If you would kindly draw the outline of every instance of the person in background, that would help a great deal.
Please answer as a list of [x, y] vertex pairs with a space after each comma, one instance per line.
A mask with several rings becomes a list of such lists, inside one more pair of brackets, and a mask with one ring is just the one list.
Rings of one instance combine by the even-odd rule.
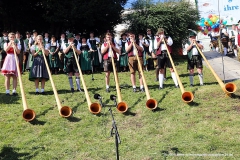
[[144, 35], [143, 34], [139, 34], [139, 41], [142, 45], [144, 49], [143, 52], [143, 64], [146, 71], [148, 71], [147, 64], [148, 66], [148, 51], [149, 53], [148, 49], [149, 45], [148, 40], [147, 40], [143, 37]]
[[8, 41], [8, 32], [4, 30], [2, 33], [3, 35], [0, 39], [0, 68], [2, 68], [3, 63], [6, 56], [6, 53], [4, 49], [4, 43], [8, 43], [9, 39]]
[[128, 56], [125, 48], [125, 44], [128, 42], [126, 33], [123, 33], [121, 36], [121, 38], [118, 43], [120, 48], [121, 54], [119, 57], [120, 67], [123, 67], [123, 72], [127, 71], [128, 61]]
[[51, 71], [52, 75], [54, 72], [54, 74], [58, 74], [59, 68], [59, 60], [60, 62], [58, 53], [59, 49], [59, 45], [57, 41], [56, 42], [56, 38], [57, 37], [53, 36], [52, 35], [50, 44], [49, 57], [49, 65], [50, 63], [49, 67]]

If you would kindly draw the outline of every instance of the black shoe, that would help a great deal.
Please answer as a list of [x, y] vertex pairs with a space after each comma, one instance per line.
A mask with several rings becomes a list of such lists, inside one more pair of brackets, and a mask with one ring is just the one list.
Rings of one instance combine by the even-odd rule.
[[45, 92], [42, 92], [39, 94], [44, 95], [45, 95]]
[[159, 90], [163, 89], [164, 88], [159, 86]]
[[179, 88], [179, 85], [178, 85], [176, 86], [175, 87], [175, 88]]
[[143, 88], [139, 90], [141, 91], [139, 92], [145, 92], [145, 89]]
[[204, 86], [204, 84], [200, 84], [200, 86]]
[[15, 96], [19, 95], [15, 92], [11, 95]]
[[107, 88], [106, 91], [108, 94], [110, 92], [109, 88]]
[[78, 92], [84, 92], [80, 89], [77, 89]]
[[8, 93], [6, 93], [6, 96], [10, 96], [10, 94]]
[[190, 87], [193, 87], [193, 84], [190, 84]]
[[73, 93], [74, 92], [74, 88], [71, 88], [71, 92]]
[[136, 92], [137, 91], [136, 88], [133, 88], [133, 92]]
[[35, 92], [35, 95], [39, 95], [39, 92]]

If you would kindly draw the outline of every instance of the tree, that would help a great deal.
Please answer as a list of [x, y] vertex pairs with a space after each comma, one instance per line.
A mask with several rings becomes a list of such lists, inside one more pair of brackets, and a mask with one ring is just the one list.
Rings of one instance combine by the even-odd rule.
[[4, 0], [0, 0], [0, 26], [4, 26], [2, 29], [14, 31], [18, 30], [25, 31], [29, 29], [36, 29], [39, 31], [49, 31], [53, 34], [58, 35], [62, 31], [69, 30], [73, 32], [85, 32], [94, 31], [100, 34], [104, 33], [108, 30], [112, 30], [115, 25], [121, 22], [121, 13], [125, 4], [127, 0], [67, 0], [38, 0], [37, 2], [30, 0], [13, 1]]
[[172, 37], [174, 42], [174, 47], [181, 47], [182, 43], [182, 42], [188, 35], [188, 29], [190, 29], [197, 30], [197, 26], [196, 21], [198, 21], [200, 17], [198, 12], [197, 9], [192, 6], [189, 2], [181, 1], [169, 1], [165, 2], [160, 2], [155, 5], [154, 4], [149, 6], [148, 8], [146, 7], [136, 9], [132, 14], [127, 15], [125, 21], [129, 22], [130, 23], [129, 30], [131, 30], [137, 33], [141, 32], [145, 33], [147, 28], [151, 28], [156, 34], [157, 28], [161, 27], [165, 29], [166, 33]]

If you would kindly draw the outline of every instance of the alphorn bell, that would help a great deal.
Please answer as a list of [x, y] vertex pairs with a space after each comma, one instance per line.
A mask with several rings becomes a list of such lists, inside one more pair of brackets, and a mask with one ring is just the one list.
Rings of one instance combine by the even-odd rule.
[[56, 102], [57, 102], [57, 105], [59, 112], [60, 115], [65, 118], [70, 117], [72, 113], [72, 109], [68, 106], [64, 106], [62, 107], [60, 100], [58, 96], [58, 94], [54, 83], [51, 74], [48, 64], [45, 54], [45, 50], [44, 50], [45, 48], [42, 49], [45, 65], [46, 65], [46, 66], [49, 77], [53, 90]]
[[142, 68], [142, 64], [141, 63], [138, 55], [138, 51], [136, 47], [134, 41], [133, 43], [134, 50], [135, 52], [135, 56], [137, 57], [138, 65], [140, 70], [140, 74], [141, 74], [143, 80], [143, 84], [145, 89], [147, 99], [146, 106], [148, 109], [153, 110], [157, 108], [157, 101], [154, 99], [150, 98], [150, 96], [148, 88], [143, 72]]
[[77, 56], [73, 46], [72, 47], [74, 54], [75, 59], [79, 72], [82, 83], [84, 90], [85, 95], [89, 109], [89, 111], [93, 114], [99, 114], [101, 112], [101, 108], [100, 104], [96, 103], [92, 103], [89, 96], [87, 88], [85, 84], [85, 83], [82, 73], [80, 65], [79, 65]]
[[224, 84], [222, 81], [217, 75], [211, 66], [202, 52], [199, 48], [197, 44], [196, 43], [195, 41], [194, 43], [197, 49], [208, 66], [214, 76], [218, 82], [223, 91], [227, 94], [225, 95], [231, 96], [231, 94], [235, 92], [237, 89], [236, 85], [235, 84], [231, 82]]
[[173, 61], [171, 55], [169, 51], [166, 43], [164, 39], [163, 41], [166, 48], [167, 52], [169, 58], [175, 73], [176, 73], [176, 77], [179, 84], [180, 89], [182, 94], [182, 98], [183, 102], [188, 103], [192, 102], [194, 98], [194, 97], [193, 93], [189, 91], [185, 91], [179, 76]]
[[111, 58], [113, 70], [114, 77], [116, 85], [117, 96], [118, 100], [117, 109], [120, 113], [124, 113], [128, 110], [128, 106], [127, 103], [122, 101], [122, 97], [121, 96], [119, 84], [118, 79], [118, 77], [115, 66], [114, 57], [113, 51], [111, 45], [112, 44], [109, 44], [110, 48], [109, 48], [111, 52]]
[[36, 115], [34, 111], [35, 110], [29, 109], [28, 108], [27, 104], [24, 90], [22, 82], [21, 74], [18, 62], [18, 57], [17, 57], [15, 49], [14, 48], [14, 53], [15, 59], [17, 70], [18, 76], [20, 87], [22, 99], [23, 106], [24, 110], [22, 115], [23, 119], [29, 122], [30, 121], [34, 120]]

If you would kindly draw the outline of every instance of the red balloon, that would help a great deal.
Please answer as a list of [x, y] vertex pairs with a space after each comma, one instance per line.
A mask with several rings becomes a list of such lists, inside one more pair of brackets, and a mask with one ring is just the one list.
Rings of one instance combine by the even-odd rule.
[[211, 13], [208, 17], [210, 19], [212, 17]]

